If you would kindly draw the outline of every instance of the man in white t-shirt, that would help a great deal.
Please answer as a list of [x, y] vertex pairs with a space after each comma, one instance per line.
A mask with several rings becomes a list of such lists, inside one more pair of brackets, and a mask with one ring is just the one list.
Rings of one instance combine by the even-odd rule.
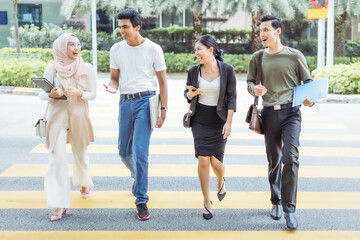
[[[119, 120], [119, 136], [118, 145], [120, 158], [131, 172], [131, 174], [135, 181], [132, 188], [133, 193], [136, 198], [137, 215], [139, 220], [147, 220], [151, 217], [146, 204], [149, 199], [147, 195], [148, 183], [148, 157], [150, 138], [152, 130], [150, 120], [149, 98], [155, 94], [157, 89], [157, 82], [159, 83], [161, 110], [161, 114], [157, 122], [156, 127], [161, 128], [165, 120], [166, 115], [168, 94], [166, 76], [166, 68], [163, 51], [160, 46], [148, 39], [140, 36], [141, 22], [141, 18], [139, 13], [131, 9], [126, 9], [118, 14], [117, 19], [120, 32], [124, 40], [113, 45], [110, 51], [110, 81], [109, 85], [104, 85], [107, 91], [114, 94], [120, 89]], [[155, 75], [158, 77], [156, 82]]]

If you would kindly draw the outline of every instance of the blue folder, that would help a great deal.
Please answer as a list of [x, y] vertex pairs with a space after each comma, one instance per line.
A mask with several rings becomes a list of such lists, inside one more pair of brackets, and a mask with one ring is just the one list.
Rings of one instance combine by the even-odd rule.
[[293, 106], [298, 106], [302, 104], [305, 99], [309, 98], [311, 101], [327, 97], [329, 84], [329, 79], [327, 78], [323, 78], [318, 80], [307, 83], [300, 85], [294, 87], [293, 102]]

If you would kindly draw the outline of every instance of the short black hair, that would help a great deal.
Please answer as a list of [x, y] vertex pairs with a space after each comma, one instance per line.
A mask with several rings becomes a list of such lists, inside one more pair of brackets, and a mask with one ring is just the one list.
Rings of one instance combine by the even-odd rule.
[[274, 29], [281, 28], [282, 28], [281, 19], [278, 17], [270, 15], [266, 15], [264, 16], [260, 19], [260, 23], [261, 22], [273, 21], [272, 22], [271, 24]]
[[223, 50], [218, 48], [218, 46], [216, 40], [211, 36], [207, 34], [208, 35], [203, 35], [199, 37], [196, 41], [197, 42], [199, 42], [206, 46], [208, 48], [213, 47], [213, 53], [216, 59], [220, 61], [223, 61], [223, 56], [222, 58], [223, 52]]
[[136, 10], [130, 9], [126, 9], [122, 11], [117, 15], [117, 19], [129, 19], [132, 24], [134, 28], [139, 25], [140, 25], [140, 30], [142, 26], [142, 20], [140, 15]]

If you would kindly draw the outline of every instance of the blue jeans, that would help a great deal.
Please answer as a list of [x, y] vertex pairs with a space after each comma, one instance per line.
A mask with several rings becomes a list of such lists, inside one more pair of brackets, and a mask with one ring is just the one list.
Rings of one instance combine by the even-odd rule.
[[135, 204], [137, 205], [142, 203], [146, 203], [149, 199], [148, 195], [146, 194], [148, 189], [148, 161], [150, 138], [152, 131], [150, 121], [149, 98], [153, 95], [149, 95], [141, 98], [131, 99], [120, 98], [119, 111], [119, 132], [118, 145], [120, 158], [130, 171], [131, 175], [135, 180], [134, 195], [136, 198]]

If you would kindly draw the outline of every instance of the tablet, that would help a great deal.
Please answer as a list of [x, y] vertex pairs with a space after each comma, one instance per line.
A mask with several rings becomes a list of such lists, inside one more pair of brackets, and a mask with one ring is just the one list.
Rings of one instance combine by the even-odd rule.
[[45, 92], [50, 93], [52, 88], [54, 88], [54, 85], [45, 78], [32, 78], [31, 80], [39, 87], [45, 91]]
[[[39, 87], [45, 91], [46, 93], [50, 93], [52, 88], [54, 88], [54, 85], [45, 78], [32, 78], [31, 80]], [[59, 99], [66, 100], [67, 98], [64, 94], [62, 97], [58, 98], [53, 98], [55, 99]]]

